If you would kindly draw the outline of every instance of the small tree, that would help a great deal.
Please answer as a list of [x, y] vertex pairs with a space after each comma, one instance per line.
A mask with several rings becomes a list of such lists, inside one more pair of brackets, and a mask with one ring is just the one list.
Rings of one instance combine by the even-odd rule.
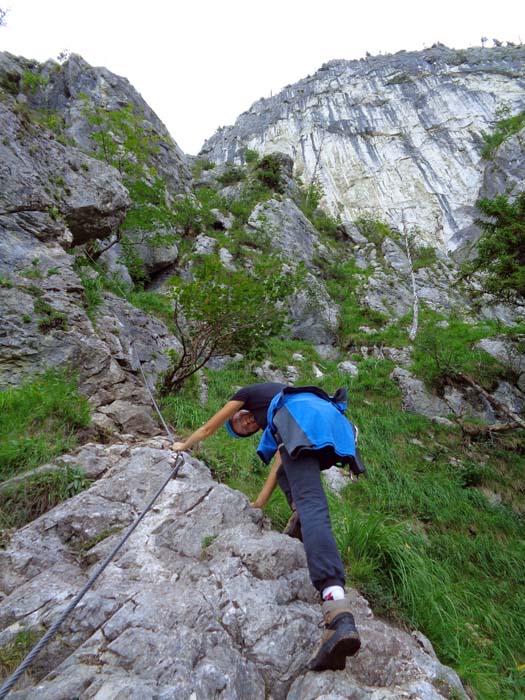
[[6, 24], [5, 19], [7, 12], [8, 11], [1, 8], [0, 9], [0, 27], [5, 25]]
[[463, 266], [463, 277], [469, 277], [478, 271], [484, 273], [482, 280], [484, 291], [491, 293], [499, 300], [509, 301], [518, 297], [525, 299], [525, 190], [511, 203], [505, 195], [500, 195], [492, 199], [480, 199], [476, 207], [491, 220], [477, 219], [475, 223], [482, 229], [483, 233], [476, 245], [476, 258]]
[[179, 390], [185, 380], [201, 368], [213, 357], [232, 354], [236, 352], [253, 352], [262, 349], [270, 338], [282, 330], [286, 317], [282, 302], [290, 292], [288, 279], [275, 270], [275, 264], [272, 260], [256, 268], [253, 275], [243, 271], [232, 272], [224, 268], [218, 259], [207, 255], [200, 265], [195, 268], [193, 280], [177, 279], [171, 291], [174, 307], [174, 319], [182, 349], [181, 354], [171, 353], [172, 365], [166, 372], [161, 390], [163, 394]]

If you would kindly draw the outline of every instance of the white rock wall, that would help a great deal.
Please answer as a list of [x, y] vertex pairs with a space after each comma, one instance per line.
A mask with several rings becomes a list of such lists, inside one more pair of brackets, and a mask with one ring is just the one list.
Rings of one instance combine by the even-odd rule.
[[276, 97], [259, 101], [240, 117], [234, 126], [221, 131], [205, 143], [202, 154], [217, 161], [240, 160], [243, 149], [251, 148], [263, 153], [281, 151], [294, 158], [296, 173], [308, 185], [316, 176], [325, 191], [324, 205], [335, 215], [351, 220], [361, 217], [381, 219], [398, 228], [417, 232], [421, 240], [450, 250], [461, 242], [461, 230], [471, 225], [475, 215], [473, 207], [482, 184], [486, 161], [481, 159], [482, 131], [490, 131], [497, 109], [507, 106], [513, 114], [525, 108], [525, 48], [493, 49], [473, 49], [463, 53], [443, 48], [416, 53], [374, 58], [366, 61], [337, 61], [329, 63], [313, 76], [285, 89]]

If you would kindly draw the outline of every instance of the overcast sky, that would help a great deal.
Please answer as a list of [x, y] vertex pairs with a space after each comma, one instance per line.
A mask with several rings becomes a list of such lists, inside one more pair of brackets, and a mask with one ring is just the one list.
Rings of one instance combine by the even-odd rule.
[[63, 49], [80, 54], [92, 65], [105, 67], [130, 81], [166, 125], [174, 139], [186, 153], [196, 154], [204, 142], [218, 127], [230, 124], [257, 99], [275, 94], [283, 87], [313, 73], [327, 60], [361, 58], [366, 54], [393, 53], [402, 49], [419, 50], [439, 41], [453, 48], [480, 46], [482, 37], [517, 43], [525, 40], [525, 0], [444, 0], [429, 2], [422, 0], [268, 0], [259, 3], [248, 0], [142, 0], [0, 0], [0, 8], [7, 9], [6, 26], [0, 29], [0, 49], [42, 61], [57, 57]]

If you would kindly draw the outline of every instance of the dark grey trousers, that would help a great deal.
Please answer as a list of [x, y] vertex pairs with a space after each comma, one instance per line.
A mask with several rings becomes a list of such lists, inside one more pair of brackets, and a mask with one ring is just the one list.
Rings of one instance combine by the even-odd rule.
[[293, 460], [282, 445], [280, 451], [282, 464], [277, 473], [277, 480], [291, 507], [295, 507], [299, 516], [310, 577], [315, 588], [321, 592], [326, 587], [332, 585], [345, 586], [345, 572], [332, 531], [327, 500], [322, 485], [320, 460], [313, 451], [302, 454]]

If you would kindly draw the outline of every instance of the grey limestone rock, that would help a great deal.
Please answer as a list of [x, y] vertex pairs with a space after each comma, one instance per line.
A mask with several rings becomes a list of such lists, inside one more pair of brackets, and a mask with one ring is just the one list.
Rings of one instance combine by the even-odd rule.
[[[305, 664], [319, 636], [320, 608], [308, 577], [303, 546], [299, 541], [271, 531], [261, 511], [251, 508], [245, 496], [213, 481], [205, 465], [187, 456], [177, 479], [169, 481], [163, 493], [128, 541], [61, 627], [60, 632], [41, 653], [33, 665], [31, 677], [24, 677], [11, 693], [12, 700], [81, 700], [148, 699], [206, 700], [219, 696], [227, 700], [294, 700], [323, 697], [360, 699], [413, 697], [444, 700], [454, 691], [457, 697], [466, 698], [456, 674], [425, 650], [413, 637], [376, 619], [364, 599], [354, 591], [349, 592], [363, 641], [362, 651], [348, 662], [344, 672], [307, 673]], [[10, 544], [0, 554], [0, 647], [8, 643], [21, 629], [39, 629], [52, 623], [112, 548], [170, 472], [173, 456], [164, 437], [149, 441], [111, 447], [91, 446], [76, 454], [78, 464], [100, 458], [104, 466], [103, 476], [84, 492], [58, 506], [13, 535]]]
[[[315, 177], [324, 190], [323, 206], [333, 215], [340, 215], [343, 221], [354, 221], [359, 218], [385, 221], [399, 230], [417, 230], [419, 241], [444, 249], [455, 249], [472, 235], [471, 227], [476, 216], [474, 205], [485, 179], [486, 161], [482, 159], [482, 131], [490, 132], [500, 107], [505, 104], [513, 115], [525, 108], [523, 67], [525, 59], [525, 47], [470, 48], [462, 53], [440, 45], [421, 51], [371, 57], [364, 61], [331, 61], [312, 75], [284, 88], [279, 94], [256, 102], [231, 126], [219, 131], [204, 144], [200, 154], [218, 163], [240, 162], [245, 148], [254, 148], [263, 153], [282, 152], [294, 158], [296, 175], [308, 184]], [[495, 164], [502, 172], [501, 177], [495, 173], [488, 176], [494, 181], [514, 175], [522, 180], [521, 154], [508, 164]]]
[[248, 222], [248, 230], [253, 230], [258, 236], [263, 235], [269, 238], [273, 249], [278, 251], [284, 259], [294, 263], [304, 262], [310, 266], [318, 243], [318, 234], [310, 222], [298, 208], [292, 200], [287, 198], [282, 201], [274, 199], [258, 204], [254, 209]]
[[432, 394], [427, 390], [422, 381], [416, 378], [406, 369], [396, 367], [390, 376], [398, 383], [403, 395], [403, 405], [406, 410], [416, 412], [431, 418], [438, 416], [445, 417], [452, 412], [450, 406], [442, 399]]

